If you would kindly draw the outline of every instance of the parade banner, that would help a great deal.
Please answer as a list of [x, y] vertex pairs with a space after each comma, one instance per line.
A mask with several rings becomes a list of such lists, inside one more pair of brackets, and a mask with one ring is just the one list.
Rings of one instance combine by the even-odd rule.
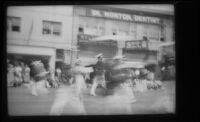
[[143, 16], [139, 15], [135, 15], [122, 13], [112, 12], [101, 10], [91, 9], [87, 9], [86, 11], [86, 15], [88, 16], [99, 17], [113, 19], [128, 21], [139, 22], [147, 23], [156, 24], [161, 24], [161, 19], [157, 17]]

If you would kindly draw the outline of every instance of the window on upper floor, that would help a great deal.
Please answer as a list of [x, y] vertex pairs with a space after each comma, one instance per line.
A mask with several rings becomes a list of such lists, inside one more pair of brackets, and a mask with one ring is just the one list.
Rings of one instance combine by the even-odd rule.
[[43, 21], [43, 27], [42, 34], [45, 35], [51, 35], [60, 36], [61, 34], [61, 26], [62, 26], [61, 22], [46, 21]]
[[64, 60], [64, 49], [56, 49], [56, 59], [60, 59]]
[[14, 17], [8, 16], [7, 19], [7, 30], [10, 31], [16, 32], [20, 32], [21, 20], [21, 18], [19, 17]]
[[[106, 34], [105, 33], [105, 24], [103, 19], [91, 18], [85, 17], [81, 17], [79, 20], [79, 29], [80, 28], [82, 28], [80, 31], [80, 29], [79, 30], [79, 32], [90, 35], [94, 35], [98, 36]], [[81, 31], [81, 30], [83, 29], [83, 31]]]

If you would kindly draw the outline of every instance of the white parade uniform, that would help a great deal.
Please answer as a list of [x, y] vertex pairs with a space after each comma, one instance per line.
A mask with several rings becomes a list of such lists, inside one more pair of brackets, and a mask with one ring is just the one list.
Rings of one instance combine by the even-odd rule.
[[[64, 86], [59, 88], [56, 93], [56, 97], [55, 98], [52, 106], [50, 111], [50, 115], [60, 115], [65, 114], [64, 109], [64, 108], [69, 107], [69, 109], [66, 109], [68, 114], [80, 114], [78, 115], [86, 114], [83, 102], [79, 92], [77, 89], [77, 88], [76, 84], [71, 85], [73, 86]], [[69, 113], [72, 112], [74, 113]]]
[[48, 83], [46, 80], [44, 80], [40, 81], [35, 83], [36, 82], [32, 82], [31, 87], [31, 94], [36, 96], [41, 95], [48, 93], [48, 89], [46, 87]]
[[[55, 99], [50, 111], [50, 115], [55, 115], [70, 114], [85, 115], [86, 113], [85, 108], [83, 102], [83, 95], [82, 97], [83, 91], [86, 87], [85, 80], [82, 74], [83, 73], [91, 72], [90, 69], [82, 67], [83, 66], [76, 66], [74, 70], [75, 71], [74, 75], [75, 73], [74, 79], [75, 77], [75, 84], [73, 84], [70, 86], [64, 86], [60, 88], [57, 90]], [[67, 107], [70, 107], [67, 109], [63, 109]]]
[[105, 109], [105, 113], [108, 114], [132, 114], [131, 104], [135, 102], [136, 102], [134, 94], [132, 89], [129, 85], [128, 83], [125, 83], [119, 86], [114, 89], [114, 95], [108, 96], [106, 97], [106, 101], [108, 105], [109, 103], [109, 107]]

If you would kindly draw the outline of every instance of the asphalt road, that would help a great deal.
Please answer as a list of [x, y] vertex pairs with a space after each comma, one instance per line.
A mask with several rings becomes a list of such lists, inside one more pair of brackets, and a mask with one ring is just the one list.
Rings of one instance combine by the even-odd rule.
[[[27, 88], [21, 87], [19, 88], [8, 88], [8, 109], [9, 115], [49, 115], [49, 112], [55, 96], [55, 92], [56, 90], [55, 88], [51, 88], [49, 89], [50, 93], [40, 96], [32, 96]], [[133, 113], [131, 114], [152, 114], [173, 113], [175, 110], [175, 83], [176, 82], [173, 81], [169, 82], [164, 82], [164, 89], [147, 91], [148, 92], [134, 92], [137, 101], [136, 102], [131, 104], [131, 106]], [[106, 101], [107, 97], [106, 97], [102, 95], [103, 89], [99, 88], [97, 90], [97, 95], [99, 95], [95, 97], [89, 95], [89, 89], [87, 89], [84, 93], [84, 103], [86, 111], [88, 115], [101, 115], [106, 113], [104, 112], [106, 111], [111, 111], [105, 114], [117, 114], [117, 113], [113, 113], [113, 111], [109, 104], [108, 105]], [[70, 112], [69, 114], [70, 109], [66, 107], [64, 111], [66, 115], [71, 114]], [[119, 114], [123, 114], [123, 111], [119, 112], [118, 113]]]

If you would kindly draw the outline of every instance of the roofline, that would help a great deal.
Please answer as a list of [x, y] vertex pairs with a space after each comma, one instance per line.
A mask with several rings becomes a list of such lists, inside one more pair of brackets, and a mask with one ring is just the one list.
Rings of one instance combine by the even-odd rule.
[[[173, 17], [174, 13], [173, 11], [157, 10], [148, 8], [146, 8], [138, 6], [134, 6], [134, 7], [130, 9], [128, 8], [122, 8], [113, 6], [112, 8], [122, 9], [132, 11], [140, 11], [152, 13], [164, 14], [168, 15], [172, 15]], [[110, 7], [112, 6], [107, 6], [106, 4], [106, 7]]]
[[97, 9], [101, 9], [111, 11], [117, 11], [127, 13], [131, 13], [144, 14], [144, 13], [146, 14], [158, 16], [170, 17], [174, 17], [174, 12], [159, 10], [155, 10], [144, 8], [146, 9], [139, 7], [135, 7], [132, 9], [127, 9], [129, 8], [125, 9], [125, 8], [114, 7], [103, 5], [77, 5], [77, 7], [80, 6], [78, 7], [83, 7]]

